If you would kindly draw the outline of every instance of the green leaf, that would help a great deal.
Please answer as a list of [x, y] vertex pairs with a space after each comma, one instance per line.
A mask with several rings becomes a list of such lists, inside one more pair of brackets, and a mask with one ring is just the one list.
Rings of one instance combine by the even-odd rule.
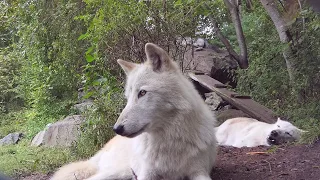
[[88, 36], [87, 32], [86, 34], [83, 34], [79, 36], [78, 40], [82, 40], [87, 38]]
[[94, 61], [95, 60], [93, 56], [88, 54], [86, 56], [86, 61], [89, 62], [89, 63]]
[[89, 48], [88, 49], [86, 52], [86, 54], [89, 54], [93, 51], [94, 47], [92, 46]]
[[87, 92], [83, 97], [85, 99], [87, 99], [91, 97], [94, 93], [95, 92], [89, 91], [91, 92]]

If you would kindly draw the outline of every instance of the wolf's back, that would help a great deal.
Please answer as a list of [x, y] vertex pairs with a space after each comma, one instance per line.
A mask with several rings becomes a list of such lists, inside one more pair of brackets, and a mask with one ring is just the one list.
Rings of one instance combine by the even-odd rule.
[[97, 167], [89, 161], [81, 161], [77, 162], [74, 162], [62, 167], [55, 173], [51, 179], [52, 180], [82, 180], [87, 178], [93, 175], [97, 172]]

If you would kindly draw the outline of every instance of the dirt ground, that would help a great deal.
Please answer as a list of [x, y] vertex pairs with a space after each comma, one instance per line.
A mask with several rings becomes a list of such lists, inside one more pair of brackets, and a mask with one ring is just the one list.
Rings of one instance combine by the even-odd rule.
[[[216, 166], [212, 172], [212, 179], [215, 180], [320, 180], [320, 141], [319, 141], [312, 145], [285, 145], [277, 147], [266, 147], [244, 148], [220, 147]], [[23, 180], [48, 180], [51, 174], [33, 174], [28, 176], [21, 176], [16, 179]], [[265, 152], [262, 154], [246, 154], [251, 152]]]
[[[212, 179], [217, 180], [276, 180], [280, 179], [287, 180], [320, 180], [320, 142], [317, 142], [312, 145], [293, 145], [281, 146], [276, 148], [272, 147], [265, 147], [245, 148], [237, 149], [239, 148], [221, 147], [219, 153], [216, 166], [212, 173]], [[269, 152], [266, 154], [253, 154], [255, 155], [246, 154], [249, 152]]]

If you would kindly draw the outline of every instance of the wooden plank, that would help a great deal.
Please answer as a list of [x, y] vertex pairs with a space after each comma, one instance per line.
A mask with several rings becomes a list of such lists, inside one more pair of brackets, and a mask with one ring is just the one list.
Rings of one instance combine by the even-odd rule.
[[221, 88], [224, 84], [206, 75], [196, 75], [192, 73], [188, 73], [189, 77], [194, 80], [198, 82], [203, 86], [208, 89], [213, 91], [219, 95], [220, 97], [240, 110], [241, 110], [251, 116], [251, 117], [261, 121], [269, 123], [273, 123], [276, 122], [276, 117], [274, 113], [269, 109], [255, 101], [250, 98], [250, 96], [242, 96], [232, 91], [225, 88]]

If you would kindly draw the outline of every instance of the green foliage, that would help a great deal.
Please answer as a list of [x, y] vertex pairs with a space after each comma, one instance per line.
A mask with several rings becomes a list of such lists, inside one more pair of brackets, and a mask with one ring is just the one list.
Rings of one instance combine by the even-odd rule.
[[73, 19], [79, 12], [79, 7], [81, 10], [81, 3], [78, 1], [56, 1], [52, 2], [46, 1], [41, 1], [29, 3], [26, 1], [13, 1], [12, 4], [8, 4], [11, 8], [14, 7], [15, 11], [10, 14], [13, 18], [9, 24], [14, 28], [16, 38], [11, 45], [11, 50], [7, 58], [13, 57], [17, 58], [17, 61], [21, 64], [18, 89], [28, 105], [40, 107], [57, 99], [72, 98], [75, 89], [79, 80], [78, 74], [83, 63], [83, 57], [82, 53], [87, 44], [83, 43], [78, 43], [77, 38], [83, 31], [83, 27], [82, 23]]
[[1, 115], [0, 118], [0, 138], [4, 137], [5, 136], [10, 133], [17, 132], [21, 132], [24, 127], [25, 120], [24, 115], [24, 111], [22, 110], [19, 111], [6, 113]]
[[26, 119], [24, 123], [25, 127], [21, 129], [25, 134], [26, 132], [26, 137], [30, 140], [39, 132], [45, 128], [47, 124], [57, 122], [55, 121], [61, 120], [67, 115], [72, 113], [71, 106], [76, 102], [72, 100], [66, 100], [60, 101], [56, 100], [55, 102], [51, 102], [50, 104], [44, 104], [43, 106], [35, 108], [27, 109], [29, 110], [24, 111], [24, 118]]
[[89, 41], [91, 46], [86, 53], [86, 58], [88, 63], [87, 70], [94, 70], [89, 79], [96, 79], [107, 71], [113, 75], [119, 76], [119, 69], [116, 63], [116, 59], [122, 58], [126, 60], [131, 60], [137, 62], [141, 62], [145, 60], [144, 49], [145, 43], [150, 42], [156, 43], [165, 48], [171, 51], [176, 60], [180, 60], [183, 52], [178, 45], [173, 43], [179, 35], [181, 37], [193, 36], [196, 26], [197, 16], [194, 15], [199, 12], [199, 7], [195, 1], [166, 1], [165, 5], [161, 1], [143, 2], [145, 1], [138, 2], [133, 0], [127, 1], [104, 1], [85, 1], [87, 4], [87, 13], [76, 18], [81, 19], [87, 23], [87, 32], [79, 37], [79, 39]]
[[[280, 99], [289, 93], [289, 81], [285, 63], [282, 56], [282, 46], [279, 41], [275, 28], [269, 28], [273, 26], [273, 22], [269, 19], [267, 14], [262, 10], [257, 9], [254, 13], [244, 13], [242, 21], [248, 46], [249, 58], [249, 68], [245, 70], [239, 70], [239, 85], [238, 90], [244, 92], [249, 93], [259, 101], [265, 103], [270, 107], [274, 99]], [[266, 34], [266, 36], [261, 36], [261, 34]]]
[[0, 70], [0, 113], [4, 113], [9, 111], [11, 110], [15, 110], [20, 106], [24, 103], [23, 102], [21, 98], [17, 89], [16, 88], [18, 84], [16, 76], [19, 74], [18, 70], [20, 66], [20, 65], [16, 58], [7, 54], [8, 49], [2, 48], [3, 51], [0, 51], [0, 65], [1, 63]]
[[27, 141], [23, 141], [16, 145], [11, 145], [5, 146], [0, 148], [0, 172], [10, 176], [14, 176], [19, 175], [23, 172], [25, 174], [35, 172], [44, 172], [44, 173], [53, 171], [57, 168], [62, 164], [69, 162], [75, 159], [75, 158], [69, 149], [65, 149], [37, 147], [30, 147], [29, 142]]
[[[34, 1], [25, 0], [21, 1], [12, 1], [8, 2], [4, 1], [1, 4], [3, 10], [1, 16], [3, 17], [4, 29], [0, 30], [11, 32], [5, 37], [7, 47], [2, 48], [0, 55], [0, 81], [2, 85], [0, 88], [0, 102], [5, 105], [2, 109], [9, 111], [25, 105], [27, 109], [21, 118], [25, 118], [24, 123], [24, 128], [20, 129], [30, 138], [45, 127], [47, 123], [57, 121], [70, 112], [70, 108], [75, 102], [77, 89], [81, 80], [79, 75], [82, 71], [82, 66], [85, 62], [83, 52], [87, 47], [86, 43], [80, 43], [77, 39], [85, 30], [83, 23], [74, 19], [81, 11], [83, 7], [83, 3], [75, 0], [65, 1]], [[11, 109], [12, 105], [17, 107]]]

